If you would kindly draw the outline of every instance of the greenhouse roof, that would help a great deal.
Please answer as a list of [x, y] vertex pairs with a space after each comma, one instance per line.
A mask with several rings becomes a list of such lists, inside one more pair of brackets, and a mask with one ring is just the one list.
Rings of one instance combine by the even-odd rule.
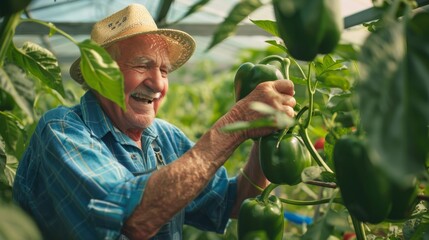
[[[183, 30], [194, 36], [197, 42], [197, 51], [190, 61], [196, 61], [202, 59], [212, 59], [221, 64], [229, 64], [234, 61], [237, 52], [244, 48], [264, 48], [269, 45], [264, 42], [272, 37], [254, 25], [250, 20], [274, 20], [272, 6], [267, 4], [257, 10], [241, 23], [234, 35], [230, 37], [209, 51], [205, 51], [217, 27], [225, 18], [233, 7], [240, 0], [211, 0], [198, 11], [169, 27]], [[68, 0], [33, 0], [28, 9], [28, 15], [32, 18], [54, 23], [58, 27], [68, 33], [74, 38], [79, 41], [89, 38], [89, 34], [93, 23], [118, 10], [132, 3], [140, 3], [146, 6], [153, 16], [157, 16], [160, 5], [167, 1], [159, 0]], [[15, 37], [15, 42], [31, 41], [37, 43], [50, 50], [57, 56], [60, 63], [65, 70], [79, 55], [79, 49], [68, 40], [58, 34], [48, 37], [49, 30], [45, 26], [30, 24], [23, 24], [18, 27]], [[360, 44], [364, 40], [367, 31], [360, 24], [376, 18], [372, 9], [372, 0], [341, 0], [341, 10], [345, 20], [346, 30], [342, 36], [342, 41]], [[190, 7], [201, 0], [174, 0], [166, 17], [166, 23], [176, 22], [187, 12]]]

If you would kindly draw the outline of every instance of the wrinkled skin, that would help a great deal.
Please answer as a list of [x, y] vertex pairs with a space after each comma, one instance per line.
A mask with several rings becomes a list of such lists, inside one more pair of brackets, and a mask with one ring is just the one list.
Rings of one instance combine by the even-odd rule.
[[[295, 104], [293, 83], [288, 80], [262, 82], [246, 97], [239, 101], [202, 136], [192, 149], [172, 163], [153, 173], [148, 180], [142, 200], [128, 220], [124, 223], [123, 233], [131, 239], [147, 239], [154, 235], [167, 221], [196, 197], [239, 145], [244, 141], [250, 138], [256, 138], [273, 132], [274, 128], [263, 128], [244, 131], [229, 134], [219, 130], [224, 126], [237, 121], [249, 121], [261, 118], [261, 114], [249, 108], [250, 103], [256, 101], [262, 102], [288, 114], [291, 118], [294, 114], [293, 108]], [[152, 123], [161, 104], [168, 91], [168, 76], [169, 62], [160, 38], [152, 35], [130, 37], [107, 49], [117, 61], [124, 75], [127, 112], [122, 111], [119, 106], [101, 96], [98, 97], [104, 110], [112, 120], [115, 125], [132, 139], [140, 146], [141, 132]], [[258, 148], [254, 146], [244, 170], [251, 180], [261, 187], [266, 187], [269, 183], [262, 173], [258, 160]], [[257, 196], [260, 192], [239, 175], [238, 180], [238, 197], [233, 209], [232, 217], [236, 217], [241, 203], [245, 198]]]
[[[152, 123], [161, 104], [168, 90], [168, 72], [169, 66], [168, 57], [164, 42], [159, 36], [139, 36], [121, 41], [108, 49], [113, 55], [117, 55], [115, 59], [124, 77], [126, 111], [122, 110], [117, 104], [99, 95], [98, 97], [104, 110], [119, 129], [136, 141], [140, 140], [141, 132]], [[142, 48], [141, 45], [152, 46], [148, 48]]]

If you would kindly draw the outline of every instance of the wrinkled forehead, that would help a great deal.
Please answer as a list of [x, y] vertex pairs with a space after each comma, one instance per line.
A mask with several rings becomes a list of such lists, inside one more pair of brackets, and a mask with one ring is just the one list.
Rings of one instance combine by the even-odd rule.
[[155, 34], [145, 34], [143, 35], [139, 35], [128, 38], [119, 42], [120, 47], [122, 52], [125, 51], [130, 51], [131, 55], [136, 54], [136, 55], [140, 54], [149, 55], [152, 57], [162, 61], [165, 64], [169, 64], [170, 61], [169, 56], [169, 46], [167, 40], [163, 36]]

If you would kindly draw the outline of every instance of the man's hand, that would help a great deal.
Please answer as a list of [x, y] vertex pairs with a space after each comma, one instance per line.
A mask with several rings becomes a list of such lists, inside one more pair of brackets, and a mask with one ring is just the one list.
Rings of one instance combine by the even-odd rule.
[[[257, 101], [264, 103], [282, 112], [286, 113], [289, 117], [294, 117], [295, 113], [293, 109], [296, 103], [294, 96], [294, 85], [292, 81], [283, 79], [281, 80], [263, 82], [256, 87], [250, 94], [238, 102], [236, 104], [226, 116], [225, 116], [229, 124], [238, 121], [250, 121], [262, 118], [262, 114], [250, 108], [250, 104]], [[258, 137], [271, 133], [275, 129], [271, 128], [259, 128], [257, 129], [253, 129], [240, 132], [241, 136], [246, 139]]]

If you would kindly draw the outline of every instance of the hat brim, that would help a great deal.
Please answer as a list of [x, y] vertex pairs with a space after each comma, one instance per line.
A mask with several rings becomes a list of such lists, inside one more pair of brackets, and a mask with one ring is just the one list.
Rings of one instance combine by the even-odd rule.
[[[126, 32], [115, 38], [110, 39], [101, 45], [103, 47], [107, 47], [111, 45], [116, 42], [135, 36], [140, 35], [146, 35], [153, 34], [161, 36], [165, 39], [168, 47], [169, 60], [171, 65], [170, 72], [175, 70], [184, 64], [190, 59], [194, 52], [196, 47], [195, 40], [188, 34], [182, 31], [173, 29], [160, 29], [153, 31], [148, 31], [144, 29], [137, 31], [134, 29], [128, 33]], [[69, 72], [71, 77], [77, 82], [81, 84], [84, 82], [84, 79], [80, 69], [80, 57], [72, 63]]]

